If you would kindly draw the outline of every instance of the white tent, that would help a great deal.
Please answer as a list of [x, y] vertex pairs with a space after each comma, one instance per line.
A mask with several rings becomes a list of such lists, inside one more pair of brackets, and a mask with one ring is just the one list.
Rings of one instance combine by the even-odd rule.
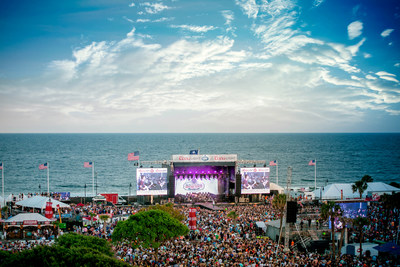
[[[355, 183], [337, 183], [335, 184], [331, 184], [313, 191], [316, 198], [329, 199], [340, 199], [343, 191], [343, 199], [352, 199], [361, 197], [357, 191], [353, 193], [352, 186]], [[400, 192], [400, 189], [389, 185], [382, 182], [369, 182], [367, 188], [364, 192], [362, 196], [364, 199], [368, 193], [378, 193], [382, 194], [384, 193], [391, 194], [394, 192]]]
[[51, 222], [53, 221], [45, 217], [40, 214], [36, 213], [21, 213], [6, 220], [5, 219], [5, 223], [14, 223], [12, 222], [19, 223], [24, 223], [24, 221], [28, 221], [47, 222]]
[[270, 182], [270, 191], [278, 191], [279, 195], [280, 194], [284, 192], [284, 188], [280, 186], [277, 184]]
[[[24, 207], [34, 208], [41, 209], [45, 209], [46, 205], [46, 202], [50, 201], [48, 197], [40, 196], [33, 196], [33, 197], [22, 200], [16, 203], [16, 205]], [[60, 208], [68, 208], [71, 206], [69, 205], [54, 199], [50, 198], [52, 203], [52, 208], [57, 208], [57, 206], [58, 204]]]

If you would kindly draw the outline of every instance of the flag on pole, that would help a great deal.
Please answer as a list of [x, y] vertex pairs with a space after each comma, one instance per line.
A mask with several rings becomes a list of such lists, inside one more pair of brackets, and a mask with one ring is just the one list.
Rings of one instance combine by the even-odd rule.
[[48, 164], [46, 163], [42, 164], [39, 165], [39, 170], [48, 169]]
[[0, 162], [0, 170], [4, 169], [3, 168], [3, 164], [4, 163]]
[[194, 155], [198, 155], [198, 150], [190, 150], [190, 153], [188, 154]]
[[316, 165], [316, 161], [314, 160], [309, 160], [311, 161], [307, 164], [310, 166], [315, 166]]
[[84, 162], [84, 167], [87, 168], [92, 168], [93, 167], [93, 163], [91, 162]]
[[277, 160], [272, 160], [274, 161], [270, 161], [269, 164], [271, 166], [277, 166]]
[[139, 159], [139, 151], [134, 151], [136, 152], [130, 153], [128, 155], [128, 161], [138, 161]]

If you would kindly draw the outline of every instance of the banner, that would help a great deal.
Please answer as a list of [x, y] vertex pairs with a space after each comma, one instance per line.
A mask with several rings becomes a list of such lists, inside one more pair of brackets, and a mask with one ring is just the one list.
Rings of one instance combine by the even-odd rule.
[[189, 229], [191, 230], [195, 230], [197, 229], [196, 220], [196, 208], [190, 208], [189, 211]]
[[167, 195], [167, 168], [138, 168], [136, 178], [137, 176], [137, 195]]
[[241, 178], [241, 194], [266, 194], [270, 193], [270, 180], [269, 178], [270, 168], [259, 168], [256, 167], [252, 168], [240, 168]]
[[187, 163], [194, 162], [233, 162], [237, 161], [237, 155], [235, 154], [227, 154], [225, 155], [173, 155], [172, 158], [173, 162], [189, 162]]

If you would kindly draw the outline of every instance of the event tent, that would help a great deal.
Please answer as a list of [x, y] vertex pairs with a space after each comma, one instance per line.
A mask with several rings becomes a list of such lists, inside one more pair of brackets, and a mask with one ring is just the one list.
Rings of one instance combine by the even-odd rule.
[[[323, 199], [340, 199], [343, 191], [343, 199], [353, 199], [361, 197], [357, 191], [353, 193], [352, 186], [355, 183], [337, 183], [331, 184], [326, 186], [322, 188], [319, 188], [313, 192], [316, 198], [319, 199], [320, 197]], [[389, 185], [382, 182], [370, 182], [367, 188], [364, 192], [362, 196], [364, 199], [368, 193], [375, 193], [382, 194], [384, 193], [391, 194], [394, 192], [400, 192], [400, 189]]]
[[40, 214], [36, 213], [21, 213], [17, 215], [10, 218], [6, 220], [5, 221], [6, 224], [19, 223], [23, 223], [29, 221], [35, 221], [40, 223], [51, 222], [53, 221], [45, 217]]
[[278, 191], [279, 194], [284, 192], [284, 188], [275, 183], [270, 182], [270, 191]]
[[[49, 200], [49, 198], [44, 196], [33, 196], [33, 197], [25, 199], [16, 203], [17, 206], [27, 207], [30, 208], [45, 209], [46, 205], [46, 201], [47, 203]], [[52, 203], [52, 208], [57, 208], [57, 206], [58, 204], [60, 208], [68, 208], [71, 206], [69, 205], [54, 199], [50, 198], [50, 200]]]

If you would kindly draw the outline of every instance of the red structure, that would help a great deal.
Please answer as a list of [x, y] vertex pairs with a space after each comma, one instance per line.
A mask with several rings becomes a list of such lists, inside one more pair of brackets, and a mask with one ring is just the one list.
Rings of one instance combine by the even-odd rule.
[[195, 230], [197, 229], [196, 220], [196, 208], [190, 208], [189, 211], [189, 229], [191, 230]]
[[52, 202], [48, 201], [47, 203], [46, 201], [45, 216], [46, 218], [51, 219], [53, 218], [53, 215]]

